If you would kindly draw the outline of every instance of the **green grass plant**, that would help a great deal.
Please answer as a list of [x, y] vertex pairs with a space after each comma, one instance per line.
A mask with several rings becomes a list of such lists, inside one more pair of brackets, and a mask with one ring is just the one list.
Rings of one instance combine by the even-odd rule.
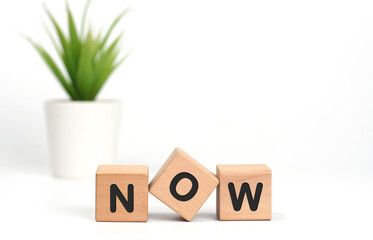
[[79, 32], [71, 11], [68, 5], [66, 4], [68, 23], [68, 29], [67, 34], [63, 32], [59, 24], [49, 10], [45, 7], [45, 11], [52, 25], [58, 40], [48, 31], [47, 32], [62, 63], [63, 68], [59, 67], [49, 53], [38, 43], [29, 38], [27, 38], [40, 55], [55, 76], [66, 91], [72, 101], [93, 101], [96, 97], [109, 77], [127, 57], [128, 53], [123, 58], [119, 58], [120, 44], [122, 37], [122, 33], [120, 34], [109, 43], [109, 39], [118, 23], [129, 10], [126, 10], [116, 17], [107, 30], [105, 34], [94, 34], [91, 27], [85, 33], [85, 28], [88, 8], [90, 4], [88, 0], [84, 9]]

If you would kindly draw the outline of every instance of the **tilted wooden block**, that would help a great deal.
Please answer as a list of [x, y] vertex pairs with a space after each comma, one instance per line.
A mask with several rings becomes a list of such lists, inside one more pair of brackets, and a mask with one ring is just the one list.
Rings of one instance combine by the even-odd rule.
[[152, 194], [188, 221], [192, 220], [192, 219], [207, 199], [218, 184], [218, 179], [214, 174], [179, 148], [176, 148], [155, 176], [149, 185], [149, 191]]
[[96, 175], [96, 221], [129, 221], [133, 222], [138, 221], [148, 221], [148, 166], [132, 165], [102, 165], [98, 167]]
[[219, 220], [271, 220], [271, 171], [265, 164], [248, 164], [246, 165], [217, 165], [217, 175], [220, 182], [217, 191], [217, 212]]

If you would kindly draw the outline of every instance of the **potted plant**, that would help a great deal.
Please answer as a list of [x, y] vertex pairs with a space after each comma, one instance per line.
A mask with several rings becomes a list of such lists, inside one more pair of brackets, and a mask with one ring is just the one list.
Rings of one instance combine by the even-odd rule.
[[118, 23], [128, 11], [124, 11], [112, 23], [104, 35], [94, 33], [90, 27], [85, 33], [85, 24], [89, 1], [87, 1], [83, 14], [80, 32], [79, 33], [69, 6], [66, 7], [68, 20], [68, 34], [64, 33], [54, 17], [45, 6], [45, 10], [57, 35], [58, 41], [47, 31], [64, 68], [60, 68], [47, 51], [39, 44], [28, 37], [29, 41], [37, 51], [65, 90], [70, 100], [51, 100], [46, 103], [46, 110], [49, 140], [50, 154], [52, 168], [54, 176], [74, 178], [86, 178], [93, 177], [98, 164], [112, 164], [116, 154], [117, 137], [121, 107], [120, 102], [115, 100], [96, 100], [97, 95], [111, 74], [126, 58], [128, 54], [118, 60], [120, 49], [119, 45], [122, 35], [121, 34], [111, 41], [109, 39], [114, 29]]

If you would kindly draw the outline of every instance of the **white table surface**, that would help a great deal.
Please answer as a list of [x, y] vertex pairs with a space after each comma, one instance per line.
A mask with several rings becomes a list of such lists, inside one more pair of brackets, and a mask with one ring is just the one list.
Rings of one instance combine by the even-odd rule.
[[[112, 239], [127, 239], [132, 236], [136, 239], [154, 238], [175, 239], [185, 239], [205, 237], [224, 239], [230, 238], [251, 239], [257, 238], [264, 239], [282, 238], [291, 239], [334, 239], [338, 237], [347, 237], [355, 239], [372, 239], [373, 187], [373, 177], [370, 170], [326, 168], [320, 166], [301, 170], [291, 166], [273, 167], [273, 219], [269, 221], [218, 221], [216, 218], [215, 191], [190, 223], [185, 221], [165, 205], [149, 194], [149, 221], [145, 223], [117, 223], [95, 222], [94, 216], [95, 208], [95, 180], [70, 180], [54, 178], [49, 173], [47, 166], [35, 166], [8, 161], [2, 161], [0, 167], [0, 187], [1, 191], [0, 206], [0, 239], [33, 239], [37, 237], [41, 239]], [[154, 175], [157, 169], [151, 169], [150, 180]]]

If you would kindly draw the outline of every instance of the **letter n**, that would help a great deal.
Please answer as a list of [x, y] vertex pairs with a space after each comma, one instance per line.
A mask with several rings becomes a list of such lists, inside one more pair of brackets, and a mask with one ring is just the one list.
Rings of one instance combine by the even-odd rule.
[[116, 200], [117, 196], [123, 206], [126, 210], [127, 212], [132, 213], [134, 209], [134, 186], [131, 184], [128, 185], [127, 190], [128, 195], [127, 199], [123, 196], [122, 192], [121, 192], [116, 184], [112, 184], [110, 187], [110, 211], [113, 213], [117, 212], [116, 211]]

